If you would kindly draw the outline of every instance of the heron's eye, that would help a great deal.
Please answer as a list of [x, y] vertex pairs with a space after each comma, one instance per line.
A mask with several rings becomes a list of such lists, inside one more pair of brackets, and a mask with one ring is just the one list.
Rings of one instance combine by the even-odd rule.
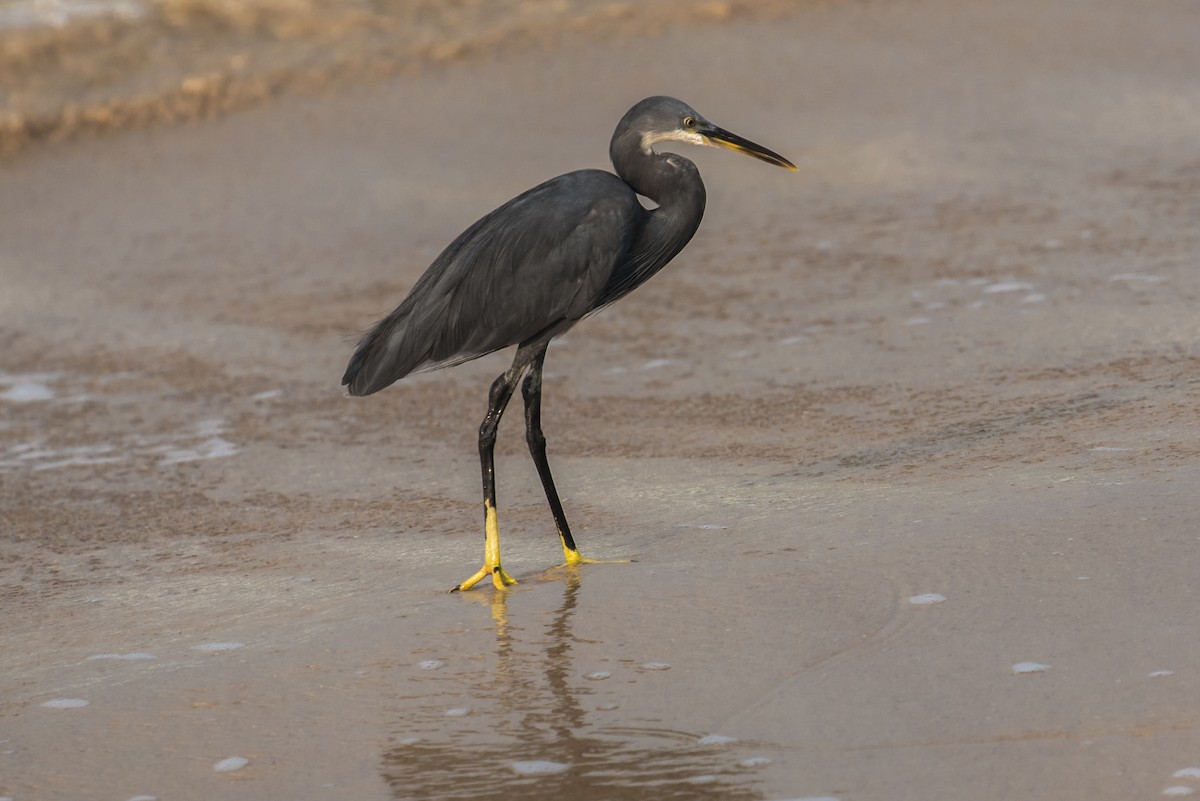
[[690, 116], [686, 116], [683, 121], [683, 126], [686, 128], [692, 128], [695, 124], [695, 119]]

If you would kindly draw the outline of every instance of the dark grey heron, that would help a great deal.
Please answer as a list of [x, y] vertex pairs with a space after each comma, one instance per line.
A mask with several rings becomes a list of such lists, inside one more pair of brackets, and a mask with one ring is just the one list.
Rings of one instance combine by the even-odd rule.
[[[654, 145], [671, 142], [724, 147], [790, 170], [798, 169], [783, 156], [710, 123], [682, 101], [667, 97], [651, 97], [633, 105], [617, 126], [609, 146], [616, 174], [588, 168], [558, 176], [512, 199], [469, 227], [436, 258], [399, 306], [363, 336], [341, 381], [353, 396], [372, 395], [411, 373], [459, 364], [515, 344], [518, 348], [511, 366], [491, 384], [487, 413], [480, 427], [479, 442], [485, 513], [485, 550], [483, 567], [450, 591], [467, 590], [489, 575], [500, 590], [517, 582], [501, 567], [493, 453], [499, 421], [523, 374], [527, 442], [553, 515], [567, 566], [588, 562], [576, 547], [551, 475], [540, 419], [543, 364], [549, 342], [588, 315], [620, 299], [655, 274], [686, 246], [702, 221], [706, 192], [695, 163], [677, 154], [655, 152]], [[649, 211], [638, 200], [639, 193], [658, 204]]]

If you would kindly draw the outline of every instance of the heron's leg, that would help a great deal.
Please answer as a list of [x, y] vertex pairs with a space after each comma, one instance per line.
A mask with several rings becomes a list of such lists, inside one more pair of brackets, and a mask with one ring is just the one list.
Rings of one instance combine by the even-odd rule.
[[467, 590], [484, 578], [491, 574], [495, 587], [502, 589], [518, 582], [501, 567], [496, 505], [494, 449], [499, 422], [525, 368], [524, 363], [515, 363], [512, 367], [493, 382], [489, 394], [489, 409], [480, 427], [479, 447], [482, 475], [485, 512], [485, 554], [483, 567], [469, 578], [453, 588], [451, 592]]
[[540, 478], [559, 534], [566, 565], [573, 565], [591, 561], [583, 557], [577, 549], [557, 492], [546, 454], [546, 441], [541, 428], [541, 405], [542, 371], [546, 350], [544, 346], [534, 358], [522, 386], [522, 394], [525, 402], [526, 430], [527, 443]]

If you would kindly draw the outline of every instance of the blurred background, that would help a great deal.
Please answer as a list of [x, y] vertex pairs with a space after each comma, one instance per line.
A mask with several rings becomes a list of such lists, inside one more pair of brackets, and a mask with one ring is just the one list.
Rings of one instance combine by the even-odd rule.
[[629, 3], [606, 0], [87, 0], [0, 0], [0, 157], [10, 156], [37, 141], [58, 140], [90, 131], [201, 118], [255, 105], [287, 92], [314, 92], [340, 81], [377, 79], [439, 63], [487, 56], [506, 49], [552, 44], [585, 31], [589, 37], [652, 32], [674, 22], [722, 21], [736, 16], [764, 16], [784, 13], [796, 4], [779, 0], [699, 2], [681, 0]]

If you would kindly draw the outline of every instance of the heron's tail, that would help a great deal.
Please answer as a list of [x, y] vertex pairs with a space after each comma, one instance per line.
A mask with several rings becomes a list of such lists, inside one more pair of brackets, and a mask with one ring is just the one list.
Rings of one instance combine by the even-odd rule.
[[341, 382], [352, 396], [364, 396], [379, 391], [392, 383], [395, 379], [384, 382], [381, 378], [379, 363], [376, 332], [376, 328], [362, 339], [351, 358]]
[[363, 336], [349, 362], [341, 382], [352, 396], [365, 396], [379, 391], [415, 371], [427, 367], [430, 361], [430, 331], [441, 313], [440, 303], [431, 308], [422, 309], [409, 298]]

